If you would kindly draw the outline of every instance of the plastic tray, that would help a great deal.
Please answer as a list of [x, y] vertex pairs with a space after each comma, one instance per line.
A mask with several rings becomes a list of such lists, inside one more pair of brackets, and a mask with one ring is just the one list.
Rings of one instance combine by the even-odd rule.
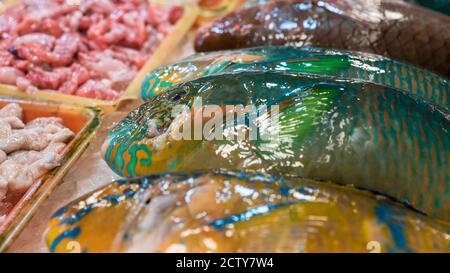
[[38, 208], [63, 178], [69, 169], [75, 162], [86, 148], [90, 140], [99, 126], [101, 111], [96, 108], [47, 102], [40, 102], [24, 100], [11, 99], [0, 97], [0, 108], [11, 102], [19, 103], [24, 111], [24, 121], [27, 122], [35, 118], [40, 117], [56, 116], [62, 118], [65, 126], [72, 130], [76, 135], [68, 144], [63, 152], [63, 160], [60, 166], [47, 173], [32, 184], [25, 194], [21, 196], [0, 226], [0, 252], [4, 251], [7, 247], [19, 233]]
[[[21, 91], [16, 86], [10, 85], [0, 84], [0, 96], [4, 96], [18, 98], [32, 98], [36, 100], [59, 102], [76, 104], [84, 106], [95, 106], [100, 108], [105, 111], [113, 111], [126, 101], [133, 100], [139, 98], [139, 92], [140, 86], [146, 76], [146, 74], [155, 68], [163, 64], [165, 59], [167, 58], [180, 42], [183, 37], [188, 31], [194, 23], [198, 13], [198, 9], [196, 5], [190, 4], [179, 4], [184, 10], [183, 15], [178, 21], [171, 31], [161, 43], [130, 84], [123, 95], [116, 100], [110, 101], [86, 98], [72, 95], [67, 95], [49, 90], [41, 90], [31, 94]], [[4, 0], [5, 6], [20, 2], [22, 0]], [[0, 5], [0, 14], [6, 8]]]

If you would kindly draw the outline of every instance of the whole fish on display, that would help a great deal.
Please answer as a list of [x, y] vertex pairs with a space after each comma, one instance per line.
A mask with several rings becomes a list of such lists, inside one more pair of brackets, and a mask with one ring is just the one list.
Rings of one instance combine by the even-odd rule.
[[[181, 172], [212, 169], [224, 169], [234, 171], [252, 170], [267, 174], [288, 176], [292, 175], [353, 185], [397, 198], [430, 215], [446, 220], [450, 219], [449, 183], [450, 141], [450, 124], [448, 112], [408, 93], [369, 83], [306, 75], [269, 72], [237, 72], [205, 77], [180, 84], [162, 93], [133, 111], [109, 133], [102, 150], [107, 164], [119, 175], [127, 177], [165, 172]], [[239, 110], [245, 114], [238, 117]]]
[[200, 173], [189, 174], [163, 174], [127, 180], [120, 180], [87, 195], [58, 210], [49, 222], [45, 238], [51, 252], [249, 252], [449, 252], [449, 226], [432, 220], [384, 197], [349, 187], [299, 178], [282, 178], [253, 174], [220, 172]]
[[209, 51], [250, 47], [265, 45], [288, 45], [343, 49], [374, 53], [389, 57], [395, 60], [408, 62], [446, 76], [450, 76], [450, 17], [416, 5], [397, 0], [381, 0], [377, 1], [367, 0], [279, 0], [247, 7], [231, 13], [200, 29], [196, 37], [195, 46], [196, 51]]

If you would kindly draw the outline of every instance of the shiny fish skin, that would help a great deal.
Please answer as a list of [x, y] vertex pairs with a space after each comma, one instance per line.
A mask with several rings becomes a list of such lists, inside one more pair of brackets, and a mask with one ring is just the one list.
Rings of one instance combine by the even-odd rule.
[[[372, 84], [318, 77], [267, 72], [244, 72], [205, 77], [182, 84], [163, 93], [139, 107], [113, 129], [105, 143], [103, 151], [106, 162], [117, 173], [125, 177], [171, 171], [181, 172], [221, 168], [234, 171], [252, 170], [275, 175], [297, 175], [307, 178], [333, 181], [337, 183], [351, 184], [388, 195], [409, 203], [428, 214], [446, 220], [450, 219], [449, 181], [450, 145], [450, 124], [448, 114], [419, 99], [389, 88]], [[267, 128], [266, 132], [278, 131], [275, 142], [262, 140], [174, 140], [174, 135], [181, 123], [173, 122], [172, 111], [176, 105], [191, 106], [195, 98], [203, 98], [203, 105], [262, 105], [267, 102], [266, 106], [279, 105], [279, 127], [272, 126], [268, 117], [259, 120], [259, 128]], [[233, 127], [229, 122], [223, 132], [224, 139]]]
[[80, 251], [87, 252], [320, 252], [369, 252], [368, 243], [374, 241], [379, 244], [380, 252], [449, 252], [449, 225], [431, 220], [388, 199], [349, 187], [304, 179], [271, 177], [257, 174], [217, 172], [207, 173], [179, 174], [164, 174], [118, 181], [89, 194], [59, 210], [50, 221], [45, 236], [47, 244], [52, 252], [70, 252], [72, 242], [78, 242]]
[[450, 15], [450, 1], [448, 0], [406, 0], [409, 2], [416, 3], [435, 10], [446, 14], [449, 15]]
[[402, 1], [384, 0], [380, 1], [350, 0], [335, 1], [329, 0], [290, 0], [272, 2], [267, 4], [254, 6], [234, 12], [216, 21], [211, 25], [200, 30], [195, 41], [195, 50], [200, 51], [208, 51], [268, 45], [289, 45], [344, 49], [375, 53], [395, 59], [411, 63], [450, 77], [450, 17]]
[[277, 71], [293, 73], [304, 73], [316, 75], [327, 75], [345, 79], [353, 79], [371, 82], [402, 90], [425, 99], [446, 109], [450, 109], [450, 93], [449, 80], [430, 72], [405, 63], [398, 62], [378, 55], [329, 49], [285, 47], [259, 47], [255, 48], [196, 54], [175, 64], [157, 68], [148, 75], [141, 88], [141, 98], [146, 101], [151, 99], [158, 94], [182, 82], [209, 75], [218, 75], [231, 72], [252, 71]]

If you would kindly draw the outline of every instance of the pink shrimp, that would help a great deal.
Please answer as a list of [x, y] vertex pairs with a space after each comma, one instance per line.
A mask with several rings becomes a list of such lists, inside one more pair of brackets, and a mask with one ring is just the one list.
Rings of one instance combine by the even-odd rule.
[[167, 17], [167, 12], [162, 9], [155, 7], [157, 6], [153, 4], [149, 4], [147, 10], [147, 15], [148, 13], [146, 20], [147, 18], [148, 23], [152, 25], [153, 27], [157, 27], [157, 26], [165, 21]]
[[82, 30], [87, 30], [96, 24], [103, 20], [103, 16], [100, 14], [94, 13], [96, 14], [85, 15], [80, 18], [78, 24], [79, 29]]
[[0, 65], [0, 84], [4, 84], [15, 85], [16, 83], [17, 78], [24, 76], [23, 72], [13, 67], [1, 67]]
[[65, 94], [78, 95], [102, 99], [113, 99], [120, 95], [167, 33], [172, 25], [182, 15], [182, 10], [178, 7], [163, 9], [159, 5], [151, 4], [144, 0], [83, 0], [79, 2], [64, 0], [26, 0], [7, 9], [0, 17], [0, 83], [14, 84], [21, 90], [31, 93], [40, 89], [53, 89]]
[[12, 54], [5, 50], [0, 50], [0, 67], [4, 66], [8, 66], [12, 65], [12, 64], [14, 60], [14, 56]]
[[114, 58], [111, 51], [107, 51], [99, 53], [97, 52], [92, 52], [89, 54], [79, 54], [80, 63], [90, 70], [92, 75], [99, 77], [107, 78], [111, 78], [111, 73], [123, 72], [124, 73], [130, 70], [126, 63]]
[[178, 21], [182, 16], [184, 11], [182, 7], [178, 6], [172, 6], [169, 11], [169, 22], [172, 24], [176, 24]]
[[[51, 45], [48, 43], [42, 43], [39, 41], [26, 42], [19, 45], [17, 48], [19, 55], [24, 58], [35, 64], [48, 63], [54, 66], [65, 66], [71, 63], [75, 54], [77, 53], [79, 46], [78, 48], [79, 41], [80, 43], [79, 35], [75, 33], [66, 33], [56, 40], [53, 50], [51, 49]], [[35, 35], [34, 33], [29, 35]]]
[[64, 94], [70, 94], [70, 95], [74, 94], [78, 87], [88, 81], [90, 77], [89, 72], [85, 67], [78, 64], [74, 64], [71, 68], [72, 70], [72, 74], [70, 78], [69, 76], [69, 80], [62, 84], [62, 86], [57, 90], [60, 92]]
[[[21, 34], [25, 34], [35, 32], [44, 32], [42, 28], [46, 24], [42, 24], [47, 20], [52, 19], [56, 19], [59, 17], [69, 13], [75, 12], [79, 8], [75, 5], [69, 5], [59, 6], [54, 3], [50, 4], [44, 6], [46, 7], [34, 7], [35, 9], [28, 13], [18, 25], [16, 29], [17, 33]], [[53, 29], [47, 29], [48, 30], [53, 31]]]
[[30, 62], [27, 60], [16, 60], [18, 59], [14, 60], [14, 67], [18, 69], [23, 72], [27, 72], [32, 69], [33, 69], [34, 65]]
[[[125, 33], [119, 33], [121, 32], [114, 33], [110, 33], [112, 31], [112, 24], [115, 22], [109, 19], [105, 19], [91, 26], [87, 32], [87, 37], [92, 40], [95, 41], [100, 48], [105, 48], [110, 44], [105, 40], [104, 36], [107, 34], [109, 33], [108, 41], [115, 41], [115, 42], [119, 41], [123, 39], [125, 35]], [[113, 37], [113, 35], [115, 36], [117, 37]]]
[[127, 29], [124, 25], [117, 23], [113, 23], [110, 27], [108, 31], [109, 32], [104, 33], [102, 37], [98, 37], [97, 40], [100, 40], [102, 44], [110, 45], [117, 44], [124, 40], [125, 39], [129, 36], [129, 29]]
[[125, 39], [125, 44], [131, 47], [139, 48], [143, 46], [148, 37], [148, 33], [146, 29], [145, 14], [139, 13], [137, 10], [132, 12], [126, 13], [123, 17], [123, 22], [128, 28], [129, 32]]
[[53, 47], [56, 40], [53, 36], [43, 33], [30, 33], [32, 34], [27, 34], [19, 37], [14, 41], [13, 46], [18, 47], [22, 46], [26, 47], [30, 47], [30, 44], [35, 44], [41, 47], [45, 50], [49, 50]]
[[120, 94], [111, 88], [111, 83], [108, 81], [103, 80], [101, 81], [90, 80], [85, 83], [85, 84], [81, 86], [81, 88], [77, 90], [76, 95], [83, 97], [93, 98], [105, 100], [111, 100], [116, 99], [119, 95]]
[[9, 32], [14, 32], [18, 24], [19, 18], [18, 14], [14, 14], [11, 12], [9, 13], [7, 13], [0, 16], [0, 32], [1, 36], [8, 33]]
[[41, 33], [34, 33], [32, 34], [28, 34], [20, 37], [15, 40], [13, 46], [17, 52], [18, 56], [27, 60], [33, 63], [41, 63], [42, 61], [39, 57], [45, 53], [42, 52], [47, 52], [51, 50], [55, 42], [55, 38], [49, 35]]
[[41, 21], [39, 28], [40, 31], [56, 37], [60, 37], [64, 32], [64, 28], [60, 19], [46, 18]]
[[95, 0], [97, 1], [89, 0], [85, 0], [87, 1], [83, 1], [80, 5], [80, 9], [85, 12], [90, 12], [100, 14], [109, 14], [113, 12], [114, 12], [115, 8], [116, 8], [114, 3], [112, 1], [108, 0]]
[[75, 33], [65, 33], [58, 39], [52, 52], [40, 57], [44, 59], [42, 60], [46, 60], [50, 63], [55, 66], [64, 66], [72, 63], [74, 55], [76, 54], [79, 48], [80, 39], [79, 34]]
[[42, 89], [48, 89], [57, 90], [62, 83], [70, 76], [70, 68], [59, 68], [52, 71], [45, 71], [41, 69], [36, 68], [25, 76], [30, 81], [32, 85]]
[[113, 57], [123, 62], [125, 62], [129, 63], [139, 69], [144, 65], [148, 58], [148, 55], [137, 50], [124, 47], [115, 47], [111, 50], [113, 50]]

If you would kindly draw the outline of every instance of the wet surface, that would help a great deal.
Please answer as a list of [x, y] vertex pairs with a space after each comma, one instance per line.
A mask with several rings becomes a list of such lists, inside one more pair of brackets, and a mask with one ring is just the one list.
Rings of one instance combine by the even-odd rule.
[[299, 48], [286, 46], [282, 47], [275, 47], [265, 46], [245, 49], [229, 50], [196, 54], [171, 65], [160, 67], [148, 75], [141, 90], [141, 98], [147, 101], [168, 89], [182, 82], [209, 75], [218, 75], [232, 72], [251, 71], [272, 71], [313, 75], [320, 75], [337, 77], [342, 79], [359, 80], [375, 83], [402, 90], [414, 96], [420, 97], [435, 104], [448, 109], [450, 108], [450, 92], [449, 83], [447, 79], [438, 75], [406, 63], [400, 62], [374, 54], [352, 51], [306, 47]]
[[338, 1], [328, 0], [287, 0], [267, 3], [266, 5], [253, 6], [230, 14], [201, 29], [198, 34], [195, 47], [197, 51], [209, 51], [267, 45], [280, 45], [313, 46], [327, 48], [349, 49], [380, 54], [399, 60], [406, 61], [439, 73], [445, 75], [450, 75], [448, 64], [450, 53], [449, 47], [450, 37], [448, 30], [450, 26], [450, 18], [440, 13], [401, 1], [385, 0], [342, 0]]
[[[123, 106], [118, 112], [108, 114], [104, 116], [101, 126], [91, 144], [66, 176], [60, 186], [55, 189], [55, 190], [39, 209], [23, 231], [9, 248], [7, 252], [49, 252], [42, 237], [47, 223], [51, 216], [58, 208], [79, 197], [111, 182], [115, 180], [118, 176], [113, 173], [100, 156], [100, 148], [107, 133], [115, 123], [121, 120], [129, 110], [140, 104], [138, 102]], [[187, 57], [193, 53], [192, 43], [193, 39], [192, 33], [180, 43], [183, 45], [177, 52], [172, 53], [172, 58], [167, 60], [166, 64], [174, 62], [181, 58]]]
[[[435, 210], [437, 207], [440, 211], [436, 213], [444, 216], [444, 218], [448, 216], [448, 207], [443, 206], [439, 203], [442, 202], [447, 205], [449, 203], [445, 200], [442, 201], [440, 198], [433, 198], [440, 195], [439, 194], [444, 189], [440, 186], [434, 188], [430, 190], [429, 184], [425, 183], [419, 183], [418, 187], [411, 187], [411, 183], [415, 183], [413, 178], [417, 177], [417, 173], [413, 173], [418, 171], [418, 175], [423, 176], [421, 180], [430, 182], [440, 176], [445, 176], [445, 168], [442, 168], [439, 164], [444, 163], [442, 164], [448, 163], [448, 158], [438, 152], [442, 150], [436, 149], [433, 145], [433, 139], [442, 140], [440, 133], [436, 135], [428, 135], [429, 132], [439, 132], [438, 126], [433, 127], [433, 122], [425, 122], [421, 123], [407, 120], [407, 127], [403, 129], [410, 129], [415, 132], [409, 135], [411, 138], [410, 141], [405, 141], [401, 138], [398, 137], [398, 134], [402, 132], [402, 130], [395, 131], [396, 128], [403, 126], [398, 124], [404, 123], [404, 120], [396, 120], [395, 118], [399, 115], [406, 114], [402, 116], [411, 118], [411, 112], [407, 109], [415, 109], [413, 114], [414, 118], [418, 119], [422, 118], [419, 111], [422, 107], [417, 107], [416, 103], [409, 99], [405, 100], [405, 99], [393, 96], [389, 93], [383, 93], [382, 97], [375, 96], [373, 97], [374, 101], [372, 108], [374, 107], [378, 109], [386, 109], [383, 111], [374, 111], [368, 107], [365, 108], [360, 112], [370, 118], [367, 120], [363, 120], [363, 123], [367, 121], [370, 126], [365, 127], [363, 126], [354, 132], [353, 137], [346, 139], [344, 138], [352, 135], [347, 134], [343, 136], [339, 130], [333, 131], [333, 138], [329, 144], [333, 146], [332, 150], [336, 147], [342, 147], [353, 148], [353, 146], [351, 145], [346, 146], [346, 144], [342, 145], [343, 141], [349, 143], [352, 141], [364, 141], [364, 140], [372, 145], [374, 138], [378, 141], [377, 143], [378, 147], [381, 147], [381, 153], [377, 154], [376, 149], [370, 150], [374, 155], [379, 158], [379, 157], [383, 158], [388, 155], [388, 159], [386, 160], [380, 160], [384, 163], [376, 162], [368, 167], [369, 171], [365, 172], [353, 172], [355, 168], [364, 170], [365, 166], [362, 165], [364, 164], [357, 159], [361, 157], [361, 151], [357, 149], [352, 151], [356, 156], [356, 160], [352, 160], [353, 157], [350, 156], [350, 161], [343, 166], [338, 164], [334, 167], [333, 164], [329, 165], [330, 161], [330, 157], [325, 158], [321, 155], [330, 156], [336, 156], [338, 157], [344, 154], [328, 152], [324, 154], [320, 154], [310, 153], [309, 157], [310, 156], [314, 157], [318, 155], [317, 160], [319, 162], [321, 159], [324, 167], [323, 169], [330, 171], [323, 177], [319, 178], [327, 180], [334, 177], [337, 174], [341, 176], [341, 180], [346, 181], [350, 178], [350, 180], [355, 181], [362, 181], [367, 184], [363, 186], [377, 186], [372, 188], [373, 189], [377, 190], [380, 185], [374, 185], [371, 181], [375, 176], [375, 181], [377, 176], [380, 172], [387, 176], [389, 181], [393, 183], [386, 183], [387, 180], [378, 181], [384, 185], [382, 185], [383, 192], [394, 193], [394, 195], [398, 195], [397, 197], [401, 198], [411, 193], [408, 189], [413, 188], [417, 190], [416, 194], [412, 191], [412, 196], [406, 196], [406, 201], [412, 202], [422, 208]], [[204, 221], [199, 221], [199, 219], [203, 217], [205, 214], [201, 212], [195, 213], [187, 213], [188, 216], [202, 216], [202, 217], [188, 220], [194, 220], [195, 224], [194, 226], [185, 226], [181, 231], [177, 232], [168, 237], [169, 239], [158, 246], [145, 244], [129, 244], [129, 242], [125, 242], [119, 247], [124, 247], [124, 249], [134, 251], [148, 251], [150, 247], [155, 247], [149, 250], [157, 250], [164, 251], [168, 250], [173, 251], [206, 251], [215, 250], [214, 247], [210, 247], [215, 245], [226, 251], [237, 251], [243, 248], [253, 250], [253, 251], [258, 250], [258, 246], [259, 247], [265, 246], [265, 244], [260, 245], [256, 244], [252, 245], [250, 244], [259, 240], [262, 236], [259, 234], [265, 234], [269, 231], [281, 236], [278, 238], [288, 239], [285, 241], [289, 242], [289, 238], [293, 238], [286, 234], [288, 228], [284, 231], [280, 229], [280, 227], [276, 225], [273, 225], [274, 222], [285, 221], [285, 222], [294, 223], [300, 219], [296, 218], [296, 217], [300, 215], [299, 212], [305, 209], [300, 205], [289, 204], [290, 209], [286, 210], [279, 210], [275, 213], [272, 212], [268, 213], [263, 213], [263, 215], [249, 219], [251, 224], [247, 226], [241, 223], [236, 223], [235, 229], [231, 229], [232, 233], [237, 230], [239, 231], [239, 234], [235, 233], [233, 234], [237, 236], [228, 236], [225, 232], [231, 230], [223, 225], [224, 221], [231, 219], [235, 219], [235, 215], [242, 215], [238, 213], [243, 213], [248, 216], [248, 212], [244, 209], [232, 215], [225, 215], [229, 212], [227, 210], [223, 211], [219, 209], [210, 213], [211, 219], [208, 219], [208, 224], [204, 226]], [[119, 112], [118, 112], [105, 115], [103, 119], [103, 123], [100, 129], [97, 133], [97, 137], [93, 140], [91, 144], [87, 150], [65, 178], [61, 186], [58, 187], [44, 204], [38, 211], [21, 235], [17, 239], [8, 251], [15, 252], [46, 252], [48, 251], [47, 247], [44, 243], [42, 236], [47, 224], [54, 212], [64, 205], [71, 201], [80, 197], [81, 196], [99, 188], [100, 187], [108, 184], [116, 179], [117, 179], [117, 175], [115, 175], [101, 158], [100, 149], [108, 131], [110, 131], [114, 125], [122, 119], [128, 112], [140, 103], [132, 103], [122, 108]], [[377, 203], [373, 206], [378, 206], [371, 212], [375, 211], [376, 216], [375, 217], [370, 213], [360, 213], [358, 217], [360, 216], [367, 220], [366, 216], [370, 214], [369, 221], [382, 222], [389, 222], [386, 227], [382, 227], [383, 231], [387, 229], [391, 232], [398, 234], [399, 228], [404, 228], [409, 229], [413, 232], [417, 232], [417, 229], [423, 228], [428, 229], [429, 233], [436, 235], [436, 234], [441, 234], [434, 238], [438, 241], [440, 240], [438, 237], [441, 235], [444, 242], [443, 246], [445, 247], [445, 240], [449, 241], [448, 240], [448, 232], [445, 234], [448, 228], [440, 228], [435, 229], [434, 223], [430, 225], [434, 227], [429, 230], [426, 223], [428, 220], [432, 221], [428, 218], [426, 219], [421, 216], [417, 216], [415, 212], [408, 211], [408, 216], [406, 216], [402, 213], [399, 214], [390, 209], [386, 209], [386, 207], [380, 208], [378, 207], [381, 202], [374, 202]], [[289, 160], [284, 160], [284, 158], [278, 158], [276, 157], [284, 154], [280, 153], [266, 153], [266, 158], [262, 157], [263, 164], [258, 163], [258, 157], [253, 157], [250, 151], [249, 156], [247, 161], [243, 160], [241, 165], [245, 167], [250, 166], [257, 170], [263, 170], [265, 169], [270, 170], [271, 168], [276, 171], [277, 166], [271, 166], [270, 163], [274, 156], [280, 162], [282, 162], [283, 168], [292, 170], [293, 174], [295, 174], [297, 170], [300, 170], [300, 175], [306, 174], [312, 174], [312, 176], [316, 176], [318, 174], [324, 174], [320, 171], [314, 169], [314, 166], [306, 168], [297, 166], [290, 165], [292, 162], [301, 164], [303, 161], [300, 156], [298, 159], [300, 160], [290, 162]], [[404, 234], [394, 238], [394, 241], [389, 244], [385, 245], [385, 249], [394, 251], [396, 248], [400, 251], [407, 251], [414, 250], [414, 247], [418, 247], [423, 250], [427, 247], [431, 246], [426, 244], [431, 241], [421, 240], [419, 237], [414, 235], [414, 233], [410, 233], [406, 232]], [[130, 238], [139, 243], [142, 242], [151, 242], [155, 238], [162, 238], [160, 237], [151, 237], [155, 234], [149, 234], [146, 229], [139, 229], [142, 227], [139, 225], [132, 225], [127, 226], [127, 231], [131, 231], [132, 236], [134, 237]], [[192, 209], [196, 209], [204, 207], [206, 203], [210, 204], [209, 200], [207, 200], [208, 195], [203, 195], [202, 193], [202, 197], [205, 196], [206, 200], [199, 198], [195, 204], [191, 202], [186, 201], [190, 195], [189, 190], [188, 193], [181, 191], [183, 193], [180, 194], [182, 202], [184, 200], [186, 204], [182, 209], [186, 209], [190, 212]], [[349, 212], [351, 211], [350, 207], [355, 206], [354, 202], [341, 203], [345, 205], [343, 211], [345, 212], [333, 213], [327, 212], [322, 214], [323, 211], [316, 212], [308, 216], [316, 217], [318, 215], [330, 215], [334, 216], [340, 213], [345, 216], [339, 219], [348, 219]], [[179, 57], [189, 55], [193, 51], [189, 46], [192, 40], [192, 34], [188, 42], [184, 42], [186, 48], [180, 50], [179, 54], [175, 54], [171, 60], [167, 60], [167, 63], [171, 63], [179, 59]], [[207, 158], [211, 161], [207, 163], [209, 167], [223, 166], [223, 154], [218, 155], [213, 153], [210, 155], [207, 154]], [[416, 154], [415, 158], [425, 158], [429, 157], [432, 160], [426, 160], [431, 164], [424, 164], [425, 168], [417, 168], [422, 162], [411, 160], [412, 161], [404, 160], [406, 161], [401, 160], [404, 155], [402, 155], [406, 150], [408, 158], [414, 158], [414, 156], [410, 157], [411, 155]], [[300, 246], [296, 244], [279, 244], [278, 247], [283, 251], [300, 251], [306, 246], [302, 240], [303, 246]], [[319, 99], [324, 99], [322, 106], [330, 107], [333, 106], [326, 101], [332, 101], [333, 99], [331, 95], [337, 92], [328, 92], [329, 87], [327, 90], [322, 90], [325, 95], [323, 96], [321, 95]], [[189, 170], [189, 166], [198, 161], [192, 160], [183, 161], [183, 164], [186, 163], [186, 166], [177, 166], [177, 161], [171, 166], [172, 170]], [[217, 147], [220, 147], [222, 152], [227, 153], [234, 152], [232, 151], [233, 147], [223, 143], [215, 143], [219, 146], [210, 148], [211, 151], [218, 151]], [[255, 238], [255, 240], [241, 240], [242, 233], [249, 233], [255, 232]], [[155, 216], [152, 209], [151, 211], [149, 206], [144, 209], [144, 216], [151, 219], [155, 219]], [[393, 122], [391, 127], [387, 126], [389, 130], [383, 130], [384, 126], [377, 126], [380, 124], [386, 124], [386, 119], [391, 117], [392, 114], [394, 122]], [[367, 202], [371, 203], [365, 199], [361, 201], [361, 206], [357, 206], [357, 211], [363, 211], [372, 205], [367, 206]], [[328, 221], [318, 220], [311, 221], [307, 218], [306, 222], [313, 223], [313, 222], [319, 226], [314, 228], [321, 228], [321, 226], [326, 225]], [[395, 184], [398, 177], [398, 170], [403, 170], [402, 174], [407, 177], [401, 177], [400, 182], [405, 181], [409, 181], [408, 184]], [[345, 225], [348, 225], [348, 221], [344, 221], [343, 224], [339, 224], [339, 221], [335, 221], [332, 219], [329, 221], [339, 228], [345, 229]], [[304, 28], [315, 28], [314, 20], [308, 20], [303, 22]], [[249, 146], [239, 145], [243, 143], [238, 143], [238, 152], [244, 151], [248, 152], [248, 148], [252, 149], [255, 147], [251, 145]], [[148, 130], [148, 136], [154, 137], [164, 133], [164, 131]], [[329, 119], [329, 125], [333, 125], [329, 128], [333, 128], [334, 125], [338, 126], [339, 117], [338, 120], [334, 117]], [[311, 111], [307, 113], [313, 118], [311, 118], [314, 122], [315, 112], [321, 112], [321, 109], [311, 109], [315, 111]], [[196, 231], [200, 230], [200, 236], [193, 236], [189, 237], [189, 233], [195, 230]], [[431, 198], [424, 198], [419, 194], [425, 192], [431, 192]], [[253, 225], [256, 221], [260, 227], [262, 222], [263, 226], [261, 229], [255, 231]], [[416, 216], [421, 219], [425, 219], [424, 222], [426, 224], [417, 225], [418, 221], [416, 220]], [[219, 231], [217, 232], [210, 233], [210, 229], [211, 225], [215, 228], [219, 227]], [[312, 195], [305, 194], [302, 198], [308, 199], [307, 201], [311, 201]], [[423, 111], [425, 120], [427, 119], [427, 115], [434, 111]], [[349, 119], [341, 118], [341, 121], [345, 124], [343, 125], [349, 124]], [[351, 114], [358, 113], [358, 107], [351, 109]], [[158, 207], [160, 203], [165, 204], [165, 200], [163, 200], [159, 203], [153, 200], [150, 204], [153, 202]], [[297, 130], [302, 129], [294, 126], [291, 128], [286, 127], [287, 130]], [[423, 144], [429, 148], [420, 150], [417, 147]], [[356, 173], [356, 177], [343, 177], [346, 175], [352, 173]], [[394, 163], [385, 165], [377, 165], [378, 163], [383, 164], [390, 161], [389, 160], [393, 160]], [[235, 195], [236, 194], [242, 198], [242, 192], [232, 191]], [[276, 236], [273, 236], [267, 239], [273, 238], [277, 242], [284, 242], [278, 240]], [[359, 101], [364, 101], [364, 97], [356, 96]], [[288, 23], [282, 27], [288, 29], [291, 27]], [[376, 233], [377, 237], [382, 239], [384, 235], [380, 235], [380, 233]], [[216, 217], [215, 213], [223, 213], [224, 215], [219, 215], [222, 217]], [[328, 202], [328, 204], [335, 204], [332, 202], [340, 203], [335, 200]], [[165, 231], [164, 225], [160, 225], [161, 231]], [[199, 243], [198, 238], [202, 238], [204, 244]], [[352, 246], [362, 247], [362, 244], [353, 244]], [[319, 130], [314, 132], [318, 134], [316, 136], [320, 137], [320, 130]], [[90, 222], [88, 222], [88, 226], [94, 224], [95, 220]], [[354, 236], [349, 235], [349, 233], [344, 233], [351, 238], [357, 238]], [[225, 237], [232, 238], [231, 241], [222, 237], [225, 233]], [[173, 153], [169, 151], [171, 149], [167, 149], [168, 152], [167, 155], [172, 155]], [[445, 145], [448, 145], [447, 138], [444, 138]], [[273, 203], [272, 200], [263, 205], [268, 205]], [[431, 130], [423, 130], [429, 128], [425, 126], [432, 126]], [[367, 226], [360, 229], [361, 230], [367, 231]], [[350, 198], [343, 198], [347, 200], [353, 200], [354, 197]], [[208, 149], [202, 149], [204, 150], [199, 150], [200, 152], [204, 151], [208, 152]], [[181, 98], [177, 97], [172, 97], [172, 99], [176, 98], [177, 101]], [[330, 206], [331, 209], [334, 210], [336, 206]], [[440, 244], [435, 244], [431, 247], [436, 247]], [[188, 148], [183, 151], [191, 152]], [[364, 22], [368, 24], [372, 24], [374, 22]], [[326, 145], [326, 139], [322, 139], [322, 140]], [[296, 215], [295, 219], [292, 219], [292, 215]], [[307, 145], [302, 147], [308, 149], [309, 149]], [[230, 165], [231, 167], [234, 163], [230, 161]], [[291, 247], [290, 249], [286, 249], [282, 247]], [[363, 251], [363, 249], [357, 249], [356, 251]], [[313, 122], [313, 127], [318, 124]], [[390, 101], [393, 104], [384, 103]], [[408, 105], [414, 105], [414, 107], [408, 107]], [[213, 244], [211, 244], [211, 238], [213, 238]], [[406, 137], [408, 139], [408, 135], [405, 131]], [[369, 225], [372, 227], [376, 227], [376, 225]], [[299, 247], [301, 248], [291, 249], [294, 247]], [[425, 135], [424, 137], [421, 137], [420, 134]], [[370, 141], [366, 138], [366, 137], [370, 137]], [[384, 150], [387, 154], [382, 154]], [[431, 211], [432, 215], [436, 211]], [[315, 241], [319, 240], [316, 237], [314, 240]], [[180, 241], [185, 242], [180, 245]], [[262, 150], [263, 154], [267, 151]], [[438, 142], [442, 144], [442, 142], [436, 141], [434, 143]], [[407, 226], [412, 223], [415, 223], [410, 226]], [[365, 104], [362, 105], [370, 105], [369, 103]], [[114, 231], [108, 230], [109, 233]], [[389, 100], [385, 100], [388, 96]], [[392, 104], [396, 106], [392, 108]], [[395, 112], [391, 112], [394, 108]], [[164, 162], [164, 154], [162, 158]], [[104, 214], [104, 216], [108, 216], [108, 214]], [[288, 231], [292, 232], [292, 228]], [[269, 246], [272, 242], [268, 242]], [[287, 116], [288, 121], [290, 116]], [[444, 149], [445, 149], [449, 146], [445, 146]], [[314, 151], [314, 148], [309, 150]], [[417, 155], [418, 154], [422, 155], [419, 157]], [[424, 233], [420, 233], [421, 235], [426, 234]], [[428, 236], [429, 239], [433, 236]], [[414, 242], [410, 245], [409, 244], [410, 242]], [[286, 103], [287, 106], [291, 104]], [[353, 163], [357, 162], [357, 164], [351, 164]], [[302, 195], [303, 193], [301, 190], [300, 192]], [[141, 222], [137, 221], [135, 224]], [[282, 233], [277, 232], [281, 230]], [[215, 102], [212, 99], [211, 102]], [[287, 114], [291, 114], [288, 111]], [[369, 131], [373, 129], [375, 131]], [[439, 154], [436, 156], [436, 152]], [[438, 165], [436, 162], [440, 162]], [[438, 178], [436, 181], [440, 181]], [[309, 200], [307, 197], [311, 197]], [[233, 201], [233, 198], [229, 199]], [[175, 215], [181, 215], [180, 213]], [[210, 220], [214, 218], [212, 222]], [[327, 226], [328, 229], [331, 226]], [[437, 232], [436, 230], [442, 230]], [[224, 231], [224, 234], [220, 233]], [[374, 238], [372, 233], [373, 236], [369, 238]], [[389, 111], [389, 106], [391, 109]], [[375, 113], [380, 113], [379, 115]], [[325, 129], [322, 133], [326, 131]], [[267, 159], [266, 162], [263, 161]], [[175, 188], [175, 193], [177, 190]], [[226, 191], [229, 193], [231, 191]], [[314, 232], [306, 231], [312, 233]], [[448, 243], [446, 247], [448, 248]], [[216, 159], [213, 157], [216, 156]], [[206, 89], [209, 87], [205, 87]], [[397, 137], [395, 134], [397, 133]], [[402, 139], [402, 141], [398, 140]], [[394, 168], [390, 167], [394, 166]], [[205, 203], [201, 202], [205, 201]], [[144, 207], [146, 207], [147, 203]], [[292, 233], [290, 235], [293, 236]], [[331, 97], [327, 96], [330, 95]], [[379, 130], [377, 129], [382, 128]], [[265, 163], [269, 162], [268, 164]], [[394, 185], [395, 187], [391, 186]], [[224, 217], [229, 216], [231, 217]], [[219, 222], [215, 221], [218, 220]]]
[[[297, 175], [301, 177], [350, 184], [391, 196], [408, 203], [432, 216], [447, 220], [450, 216], [450, 202], [446, 193], [450, 144], [450, 125], [446, 114], [425, 101], [380, 85], [317, 76], [268, 72], [249, 72], [245, 71], [204, 77], [181, 84], [159, 95], [129, 114], [110, 134], [104, 150], [105, 159], [114, 171], [125, 177], [171, 172], [223, 169], [234, 171], [252, 170], [268, 174]], [[237, 104], [248, 109], [248, 115], [235, 116]], [[189, 109], [177, 115], [173, 114], [183, 106]], [[429, 194], [423, 195], [425, 189]]]
[[119, 180], [56, 211], [50, 222], [45, 237], [51, 252], [214, 252], [365, 252], [370, 250], [370, 243], [378, 245], [380, 252], [433, 252], [448, 251], [448, 226], [440, 223], [380, 196], [345, 186], [299, 178], [287, 178], [257, 174], [214, 171], [205, 173], [199, 172], [188, 174], [160, 174], [147, 177]]

